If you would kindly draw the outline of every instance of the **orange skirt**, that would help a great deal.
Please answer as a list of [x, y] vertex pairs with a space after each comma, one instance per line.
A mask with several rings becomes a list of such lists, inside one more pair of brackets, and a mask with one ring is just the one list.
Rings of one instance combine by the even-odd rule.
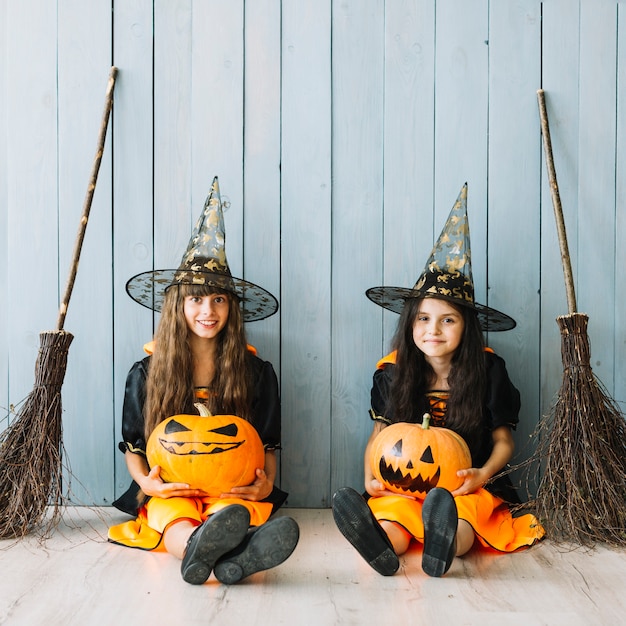
[[214, 497], [194, 498], [175, 497], [166, 499], [154, 497], [138, 510], [138, 518], [110, 527], [108, 533], [109, 541], [126, 546], [146, 550], [165, 550], [162, 541], [163, 534], [169, 525], [177, 521], [186, 520], [200, 524], [212, 514], [232, 504], [239, 504], [245, 506], [251, 514], [250, 526], [260, 526], [268, 520], [272, 511], [272, 504], [268, 502], [254, 502], [236, 498], [218, 498]]
[[[486, 490], [482, 488], [471, 494], [455, 497], [459, 519], [468, 522], [472, 527], [476, 536], [481, 544], [501, 552], [511, 552], [530, 547], [544, 537], [545, 531], [535, 516], [531, 514], [525, 514], [515, 518], [506, 503]], [[384, 496], [369, 499], [368, 503], [377, 520], [394, 522], [402, 526], [419, 542], [423, 542], [424, 530], [422, 519], [422, 501], [400, 496]]]

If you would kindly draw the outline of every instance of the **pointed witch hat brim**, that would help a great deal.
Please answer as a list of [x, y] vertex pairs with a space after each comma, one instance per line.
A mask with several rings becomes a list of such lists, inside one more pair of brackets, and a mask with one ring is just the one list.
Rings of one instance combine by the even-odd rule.
[[161, 310], [165, 293], [170, 287], [181, 284], [198, 285], [213, 287], [233, 293], [239, 300], [244, 322], [256, 321], [267, 318], [278, 311], [278, 301], [271, 293], [259, 286], [246, 280], [232, 276], [226, 260], [224, 219], [218, 177], [215, 175], [210, 191], [178, 268], [153, 270], [141, 273], [129, 279], [126, 285], [126, 290], [130, 297], [143, 306], [156, 311]]
[[489, 332], [512, 330], [516, 325], [515, 319], [495, 309], [475, 302], [473, 280], [471, 268], [471, 255], [469, 231], [469, 224], [467, 216], [467, 183], [465, 183], [450, 213], [443, 229], [422, 272], [413, 288], [386, 286], [374, 287], [367, 290], [366, 295], [372, 302], [395, 313], [401, 313], [407, 300], [414, 298], [436, 297], [475, 310], [482, 329]]

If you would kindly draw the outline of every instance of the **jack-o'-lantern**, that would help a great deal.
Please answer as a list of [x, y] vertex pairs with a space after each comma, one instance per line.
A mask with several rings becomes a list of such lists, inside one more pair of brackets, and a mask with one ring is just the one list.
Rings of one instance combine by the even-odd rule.
[[373, 441], [370, 452], [370, 462], [374, 477], [387, 489], [396, 493], [422, 498], [434, 487], [441, 487], [451, 491], [461, 486], [463, 479], [457, 476], [457, 470], [471, 468], [471, 456], [468, 446], [461, 436], [449, 429], [430, 426], [430, 415], [425, 413], [422, 424], [396, 423], [384, 428]]
[[254, 482], [256, 469], [264, 467], [264, 448], [259, 436], [253, 425], [241, 418], [231, 415], [211, 415], [203, 404], [195, 404], [201, 415], [176, 415], [163, 420], [154, 430], [147, 441], [146, 454], [150, 468], [159, 465], [161, 469], [160, 477], [166, 482], [185, 482], [192, 488], [202, 489], [211, 496], [217, 496], [230, 491], [232, 487], [249, 485]]

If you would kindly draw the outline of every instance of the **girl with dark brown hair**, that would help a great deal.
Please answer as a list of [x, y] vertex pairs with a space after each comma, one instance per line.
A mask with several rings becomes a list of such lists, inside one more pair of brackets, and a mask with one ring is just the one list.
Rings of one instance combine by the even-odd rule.
[[[370, 415], [375, 422], [364, 454], [364, 482], [367, 500], [348, 486], [337, 491], [333, 498], [333, 514], [339, 529], [374, 569], [384, 575], [393, 575], [401, 565], [397, 556], [405, 553], [414, 539], [423, 544], [422, 568], [428, 575], [438, 577], [447, 572], [455, 557], [467, 553], [477, 540], [483, 545], [507, 553], [530, 546], [543, 537], [544, 531], [532, 513], [513, 518], [508, 503], [520, 503], [508, 476], [500, 474], [514, 454], [513, 430], [519, 421], [520, 395], [510, 380], [503, 360], [485, 346], [482, 332], [512, 329], [515, 321], [497, 310], [475, 303], [470, 258], [465, 185], [421, 275], [413, 288], [378, 287], [367, 290], [367, 296], [378, 305], [401, 314], [392, 344], [393, 352], [380, 360], [373, 378]], [[455, 472], [460, 485], [451, 492], [438, 485], [440, 475], [433, 466], [431, 477], [413, 477], [408, 468], [395, 485], [383, 484], [375, 476], [371, 458], [377, 436], [389, 425], [399, 423], [421, 424], [427, 414], [432, 426], [452, 430], [464, 439], [471, 455], [471, 466]], [[446, 464], [446, 458], [428, 459], [440, 469]]]

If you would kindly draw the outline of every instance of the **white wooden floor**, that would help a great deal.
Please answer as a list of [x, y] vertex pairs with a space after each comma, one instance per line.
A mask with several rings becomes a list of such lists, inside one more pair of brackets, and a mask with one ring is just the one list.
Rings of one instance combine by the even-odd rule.
[[446, 576], [435, 580], [421, 573], [419, 548], [412, 549], [402, 561], [401, 569], [394, 577], [381, 577], [368, 567], [337, 530], [329, 510], [287, 509], [301, 526], [301, 540], [292, 557], [276, 569], [256, 574], [235, 586], [222, 586], [212, 576], [204, 586], [190, 586], [181, 580], [178, 561], [167, 554], [153, 554], [109, 544], [106, 540], [107, 525], [128, 519], [113, 509], [68, 508], [55, 534], [43, 546], [32, 536], [20, 542], [0, 541], [0, 625], [85, 625], [98, 624], [168, 626], [203, 624], [237, 626], [289, 624], [298, 625], [372, 624], [378, 626], [410, 624], [445, 625], [592, 625], [626, 623], [626, 553], [599, 547], [592, 552], [580, 550], [565, 551], [545, 542], [524, 553], [497, 555], [474, 551], [462, 559], [457, 559]]

